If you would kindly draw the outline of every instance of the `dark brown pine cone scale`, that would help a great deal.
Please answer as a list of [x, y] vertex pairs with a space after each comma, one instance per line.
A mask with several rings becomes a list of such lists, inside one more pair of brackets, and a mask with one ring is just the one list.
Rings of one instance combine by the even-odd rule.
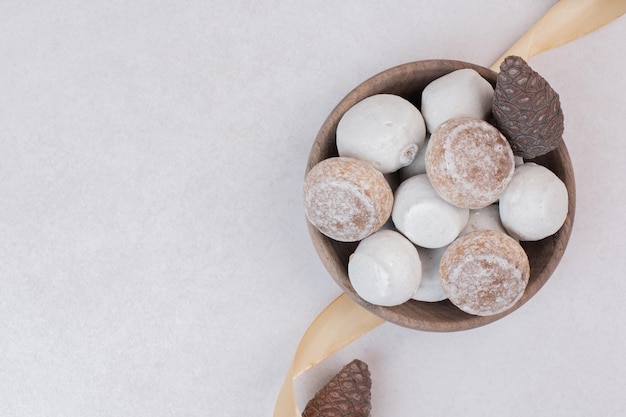
[[355, 359], [347, 365], [337, 374], [308, 402], [302, 415], [304, 417], [369, 417], [371, 409], [371, 379], [367, 364], [357, 359]]
[[554, 91], [547, 81], [536, 72], [519, 56], [508, 56], [500, 66], [500, 72], [497, 78], [492, 110], [496, 127], [500, 130], [509, 141], [515, 155], [530, 159], [547, 153], [555, 149], [561, 141], [564, 128], [564, 119], [558, 94]]

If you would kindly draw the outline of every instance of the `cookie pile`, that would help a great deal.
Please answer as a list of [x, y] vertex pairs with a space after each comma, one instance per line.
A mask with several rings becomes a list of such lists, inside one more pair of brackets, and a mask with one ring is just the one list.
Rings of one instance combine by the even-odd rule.
[[339, 122], [336, 133], [338, 156], [324, 160], [309, 170], [304, 183], [304, 205], [306, 217], [321, 233], [339, 242], [359, 242], [348, 263], [348, 275], [355, 290], [364, 300], [376, 305], [393, 306], [412, 300], [435, 302], [448, 299], [460, 309], [470, 314], [486, 316], [500, 313], [511, 307], [522, 297], [530, 276], [528, 257], [519, 242], [540, 240], [557, 233], [568, 214], [568, 194], [565, 185], [551, 170], [531, 160], [556, 149], [562, 139], [563, 117], [558, 95], [543, 78], [518, 57], [512, 56], [504, 60], [494, 88], [473, 69], [457, 70], [434, 80], [423, 89], [419, 107], [403, 98], [392, 94], [379, 94], [366, 98], [347, 111]]

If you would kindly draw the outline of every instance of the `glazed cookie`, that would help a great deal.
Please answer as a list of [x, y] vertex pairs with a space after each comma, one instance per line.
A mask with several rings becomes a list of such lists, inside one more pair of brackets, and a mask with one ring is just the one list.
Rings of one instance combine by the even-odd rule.
[[461, 236], [479, 230], [492, 230], [507, 233], [501, 221], [499, 211], [499, 204], [492, 204], [481, 209], [470, 210], [468, 223], [460, 234]]
[[421, 261], [417, 250], [414, 245], [401, 234], [395, 231], [387, 230], [381, 230], [362, 240], [350, 258], [348, 264], [348, 273], [349, 279], [354, 289], [361, 298], [373, 304], [384, 306], [392, 306], [401, 304], [411, 299], [421, 281]]
[[376, 231], [389, 219], [393, 205], [393, 192], [382, 174], [366, 162], [344, 157], [335, 157], [324, 160], [313, 167], [306, 176], [304, 186], [304, 208], [307, 219], [323, 234], [338, 241], [348, 242], [360, 240]]
[[422, 92], [421, 109], [428, 131], [433, 133], [439, 125], [452, 118], [466, 116], [485, 120], [490, 115], [494, 93], [494, 89], [488, 81], [481, 77], [479, 73], [471, 68], [457, 70], [438, 78], [427, 85]]
[[353, 106], [339, 120], [336, 132], [336, 143], [339, 155], [367, 161], [384, 174], [394, 172], [412, 162], [418, 150], [424, 143], [426, 131], [424, 121], [420, 112], [414, 105], [407, 100], [399, 96], [390, 94], [378, 94], [366, 98]]
[[467, 223], [469, 214], [469, 209], [454, 206], [443, 200], [432, 187], [426, 174], [421, 174], [409, 178], [401, 183], [395, 193], [392, 219], [397, 229], [415, 244], [427, 248], [438, 248], [448, 245], [456, 238]]
[[457, 239], [448, 248], [441, 259], [440, 270], [442, 287], [452, 303], [462, 310], [470, 314], [482, 316], [494, 315], [509, 309], [522, 297], [530, 276], [530, 267], [527, 255], [518, 242], [504, 233], [488, 230], [483, 230], [470, 233]]
[[554, 173], [544, 166], [532, 162], [528, 162], [516, 168], [513, 178], [507, 189], [500, 199], [499, 208], [500, 217], [504, 226], [510, 235], [522, 241], [537, 241], [556, 233], [564, 223], [568, 213], [568, 192], [564, 183]]
[[456, 206], [472, 209], [483, 208], [497, 201], [511, 180], [515, 169], [515, 163], [513, 153], [507, 140], [495, 127], [480, 119], [463, 117], [449, 120], [444, 123], [432, 134], [426, 151], [425, 160], [426, 170], [431, 183], [439, 195], [446, 201]]

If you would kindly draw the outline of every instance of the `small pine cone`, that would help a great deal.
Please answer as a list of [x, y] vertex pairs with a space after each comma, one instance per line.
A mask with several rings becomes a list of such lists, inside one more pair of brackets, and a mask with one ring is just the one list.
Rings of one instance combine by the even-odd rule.
[[507, 56], [501, 65], [497, 80], [492, 108], [495, 124], [511, 144], [514, 154], [527, 159], [531, 159], [549, 152], [557, 148], [562, 138], [564, 127], [564, 119], [558, 94], [554, 91], [547, 81], [531, 68], [520, 56]]
[[346, 365], [308, 402], [302, 415], [304, 417], [369, 417], [371, 408], [371, 379], [367, 364], [357, 359]]

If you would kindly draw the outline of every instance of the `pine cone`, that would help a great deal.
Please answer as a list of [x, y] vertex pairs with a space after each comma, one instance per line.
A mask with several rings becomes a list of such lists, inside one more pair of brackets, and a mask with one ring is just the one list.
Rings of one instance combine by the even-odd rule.
[[367, 364], [357, 359], [346, 365], [308, 402], [302, 415], [304, 417], [369, 417], [371, 408], [371, 379]]
[[514, 154], [524, 158], [531, 159], [549, 152], [557, 147], [562, 139], [564, 127], [564, 120], [558, 93], [553, 90], [546, 80], [533, 70], [520, 56], [507, 56], [500, 67], [500, 72], [497, 78], [492, 110], [496, 125], [510, 143]]

